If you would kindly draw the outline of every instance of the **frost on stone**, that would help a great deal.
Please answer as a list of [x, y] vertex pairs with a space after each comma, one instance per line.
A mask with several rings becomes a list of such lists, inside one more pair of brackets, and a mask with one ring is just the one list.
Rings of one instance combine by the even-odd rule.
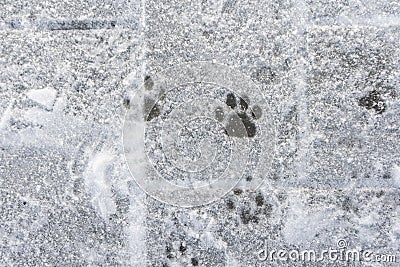
[[[399, 1], [375, 0], [272, 0], [268, 1], [226, 0], [197, 1], [181, 0], [53, 1], [4, 0], [0, 9], [0, 266], [341, 266], [397, 266], [400, 259], [400, 87], [400, 6]], [[372, 249], [375, 253], [397, 255], [396, 263], [261, 261], [259, 252], [265, 250], [295, 250], [336, 248], [339, 240], [351, 248]], [[171, 185], [200, 193], [191, 195], [164, 190]], [[125, 143], [129, 115], [134, 122], [128, 132], [134, 138]], [[147, 191], [137, 179], [154, 186]], [[213, 83], [206, 83], [204, 77], [213, 77]], [[218, 188], [222, 176], [223, 191]]]

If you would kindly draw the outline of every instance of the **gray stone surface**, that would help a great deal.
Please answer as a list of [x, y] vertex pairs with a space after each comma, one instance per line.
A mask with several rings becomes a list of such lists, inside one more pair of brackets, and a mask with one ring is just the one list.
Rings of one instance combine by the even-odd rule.
[[[400, 3], [396, 1], [331, 1], [319, 0], [299, 1], [223, 0], [201, 1], [18, 1], [0, 2], [0, 266], [397, 266], [400, 260], [400, 136], [399, 113]], [[219, 142], [240, 140], [252, 145], [243, 178], [232, 191], [211, 204], [189, 208], [176, 207], [159, 201], [148, 195], [138, 186], [125, 159], [123, 137], [125, 112], [143, 104], [145, 116], [141, 114], [148, 159], [159, 171], [157, 146], [164, 148], [169, 144], [155, 138], [169, 114], [164, 111], [182, 108], [181, 102], [191, 98], [178, 88], [172, 95], [164, 94], [156, 103], [157, 74], [173, 66], [196, 61], [224, 64], [255, 81], [254, 93], [229, 95], [231, 88], [218, 89], [211, 99], [199, 100], [212, 118], [222, 123], [226, 130]], [[336, 249], [342, 239], [349, 249], [370, 250], [376, 255], [394, 255], [396, 262], [373, 262], [265, 260], [258, 258], [260, 250], [311, 250]], [[206, 159], [212, 159], [212, 148], [201, 141], [218, 132], [219, 128], [212, 129], [212, 134], [196, 136], [197, 131], [204, 133], [207, 120], [199, 120], [199, 127], [192, 127], [194, 135], [183, 135], [180, 145], [186, 152], [187, 161], [178, 163], [183, 170], [206, 152]], [[260, 139], [263, 130], [260, 126], [263, 120], [273, 121], [275, 135]], [[249, 189], [253, 170], [263, 174], [264, 184], [255, 190]], [[271, 110], [264, 110], [255, 104], [261, 99], [250, 99], [260, 91]], [[275, 151], [261, 150], [263, 143], [275, 142]], [[272, 156], [272, 166], [257, 165], [261, 159]], [[171, 172], [164, 176], [172, 183], [183, 183]], [[182, 116], [197, 112], [188, 101]], [[187, 85], [186, 91], [200, 92], [201, 83], [195, 86]], [[230, 160], [228, 150], [223, 150], [226, 162]], [[221, 102], [220, 108], [212, 105], [213, 100]], [[208, 176], [198, 182], [208, 181]]]

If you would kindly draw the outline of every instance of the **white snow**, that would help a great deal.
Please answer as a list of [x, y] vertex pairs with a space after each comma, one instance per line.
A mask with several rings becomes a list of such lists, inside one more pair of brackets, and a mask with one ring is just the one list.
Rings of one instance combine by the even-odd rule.
[[104, 218], [107, 218], [111, 214], [115, 213], [116, 209], [116, 206], [112, 198], [111, 185], [111, 181], [108, 180], [106, 172], [108, 167], [111, 165], [115, 157], [110, 150], [105, 149], [101, 151], [94, 154], [90, 160], [87, 168], [84, 175], [85, 179], [85, 185], [89, 193], [91, 193], [93, 206], [95, 207]]
[[39, 89], [33, 89], [27, 92], [26, 95], [32, 100], [50, 109], [54, 103], [57, 93], [57, 92], [54, 88], [48, 87], [47, 88]]
[[0, 116], [1, 114], [0, 121], [0, 129], [3, 129], [5, 127], [11, 116], [11, 112], [13, 104], [14, 104], [14, 99], [12, 102], [11, 100], [9, 104], [2, 115], [1, 113]]
[[303, 199], [305, 195], [300, 195], [300, 191], [298, 196], [296, 193], [290, 194], [289, 200], [291, 204], [287, 214], [287, 222], [286, 222], [283, 230], [284, 236], [286, 241], [292, 244], [303, 245], [311, 242], [315, 237], [317, 233], [322, 230], [335, 224], [333, 213], [329, 206], [314, 208], [309, 206], [305, 203]]
[[400, 166], [396, 165], [394, 165], [391, 172], [395, 185], [398, 185], [396, 186], [400, 187]]

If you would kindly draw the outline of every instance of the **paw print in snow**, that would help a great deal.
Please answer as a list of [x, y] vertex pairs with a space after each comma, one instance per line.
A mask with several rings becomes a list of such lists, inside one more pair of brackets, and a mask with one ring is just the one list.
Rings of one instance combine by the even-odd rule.
[[257, 131], [257, 127], [255, 121], [259, 119], [262, 115], [262, 111], [260, 107], [256, 105], [250, 108], [250, 103], [249, 99], [245, 96], [240, 97], [236, 97], [233, 93], [228, 93], [226, 99], [226, 104], [232, 111], [226, 116], [222, 107], [217, 107], [215, 111], [215, 118], [220, 122], [225, 122], [225, 133], [229, 136], [242, 138], [247, 137], [251, 138], [255, 136]]

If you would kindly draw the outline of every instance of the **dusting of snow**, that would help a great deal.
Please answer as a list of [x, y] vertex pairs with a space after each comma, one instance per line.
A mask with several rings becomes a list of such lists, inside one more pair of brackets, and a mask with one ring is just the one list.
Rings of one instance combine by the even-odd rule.
[[396, 184], [399, 188], [400, 186], [400, 166], [396, 165], [394, 165], [391, 172], [392, 176], [394, 180], [395, 186]]
[[101, 215], [105, 218], [116, 211], [116, 206], [112, 198], [111, 186], [111, 182], [108, 178], [107, 173], [107, 168], [113, 161], [115, 157], [111, 151], [106, 149], [102, 151], [98, 152], [91, 158], [89, 163], [87, 169], [84, 174], [85, 180], [85, 185], [89, 193], [91, 193], [93, 206], [98, 210]]
[[33, 89], [27, 92], [26, 95], [32, 100], [44, 106], [49, 109], [51, 108], [55, 101], [56, 96], [57, 92], [54, 88], [48, 87], [45, 88], [41, 89]]

